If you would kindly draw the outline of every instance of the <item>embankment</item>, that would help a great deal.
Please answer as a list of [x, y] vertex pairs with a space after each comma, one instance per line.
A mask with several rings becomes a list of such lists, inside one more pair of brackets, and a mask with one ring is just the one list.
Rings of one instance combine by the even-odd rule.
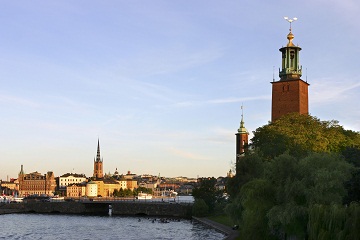
[[0, 214], [13, 213], [50, 213], [73, 214], [105, 215], [109, 214], [109, 206], [111, 206], [112, 215], [138, 215], [180, 217], [186, 218], [190, 217], [192, 205], [188, 204], [153, 202], [123, 201], [115, 202], [88, 202], [39, 202], [17, 203], [6, 204], [0, 205]]

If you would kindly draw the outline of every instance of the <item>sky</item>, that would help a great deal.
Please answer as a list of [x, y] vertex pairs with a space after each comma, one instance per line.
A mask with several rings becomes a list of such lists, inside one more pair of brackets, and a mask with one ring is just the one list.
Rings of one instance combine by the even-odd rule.
[[150, 174], [171, 177], [183, 176], [190, 177], [224, 176], [234, 167], [235, 153], [235, 135], [241, 121], [241, 105], [243, 105], [245, 126], [250, 133], [269, 122], [271, 117], [271, 83], [273, 76], [278, 80], [278, 70], [281, 66], [280, 48], [286, 45], [289, 23], [284, 20], [284, 16], [299, 18], [292, 24], [293, 42], [301, 47], [300, 62], [303, 68], [303, 79], [309, 82], [309, 113], [323, 120], [337, 120], [346, 129], [360, 132], [360, 46], [360, 27], [357, 19], [360, 14], [360, 2], [356, 0], [306, 0], [302, 1], [226, 0], [211, 0], [183, 1], [177, 0], [116, 0], [98, 1], [90, 0], [32, 1], [20, 0], [0, 2], [0, 179], [16, 178], [22, 164], [26, 173], [53, 171], [56, 176], [71, 172], [92, 176], [98, 138], [104, 165], [104, 172], [114, 172], [116, 167], [120, 173]]

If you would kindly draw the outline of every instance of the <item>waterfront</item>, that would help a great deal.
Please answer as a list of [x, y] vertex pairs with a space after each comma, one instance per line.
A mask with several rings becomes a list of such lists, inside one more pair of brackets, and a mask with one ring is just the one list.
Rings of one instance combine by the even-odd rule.
[[159, 218], [153, 217], [121, 217], [117, 216], [113, 217], [103, 216], [56, 215], [42, 214], [9, 214], [0, 216], [2, 226], [0, 233], [0, 239], [95, 239], [127, 239], [131, 240], [148, 239], [168, 239], [174, 240], [187, 239], [198, 240], [207, 239], [211, 240], [219, 239], [223, 239], [225, 235], [196, 221], [192, 221], [183, 219], [170, 219], [166, 221], [168, 223], [161, 223]]

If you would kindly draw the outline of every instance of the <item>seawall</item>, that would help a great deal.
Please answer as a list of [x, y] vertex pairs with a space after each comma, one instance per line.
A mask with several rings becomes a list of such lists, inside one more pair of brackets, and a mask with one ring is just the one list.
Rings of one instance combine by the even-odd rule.
[[172, 217], [178, 217], [187, 218], [191, 217], [191, 212], [192, 204], [169, 203], [157, 202], [122, 201], [116, 202], [117, 201], [105, 202], [88, 202], [39, 202], [17, 203], [6, 204], [0, 205], [0, 214], [13, 213], [50, 213], [73, 214], [106, 215], [109, 213], [109, 205], [111, 205], [112, 215], [140, 215]]

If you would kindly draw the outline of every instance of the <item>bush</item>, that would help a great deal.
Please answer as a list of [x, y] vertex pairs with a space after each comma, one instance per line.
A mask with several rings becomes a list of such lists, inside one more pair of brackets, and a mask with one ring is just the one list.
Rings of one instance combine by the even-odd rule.
[[206, 216], [209, 212], [209, 208], [208, 206], [203, 199], [196, 199], [193, 205], [192, 212], [193, 216], [198, 217], [202, 217]]

